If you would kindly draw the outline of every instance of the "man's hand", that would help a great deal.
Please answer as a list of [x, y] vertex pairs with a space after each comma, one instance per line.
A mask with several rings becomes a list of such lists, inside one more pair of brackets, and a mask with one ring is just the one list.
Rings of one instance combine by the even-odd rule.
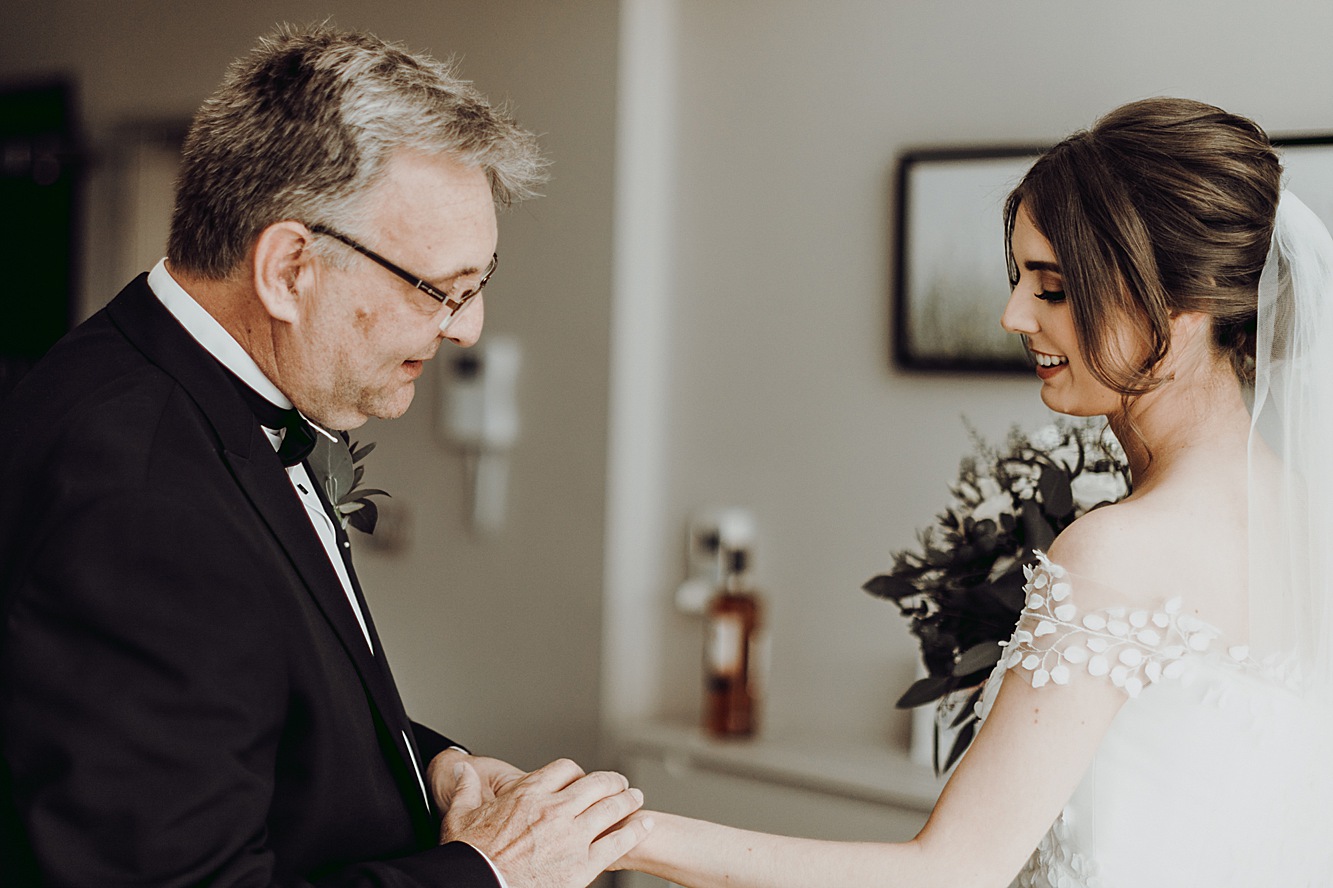
[[489, 801], [495, 798], [496, 793], [501, 791], [528, 773], [500, 759], [474, 756], [458, 749], [447, 749], [440, 753], [427, 765], [427, 783], [441, 812], [447, 812], [451, 801], [457, 793], [457, 776], [454, 767], [460, 762], [466, 761], [479, 776], [483, 801]]
[[442, 841], [465, 841], [484, 853], [498, 868], [512, 888], [582, 888], [647, 836], [649, 827], [641, 820], [621, 823], [642, 805], [643, 797], [622, 775], [607, 771], [586, 774], [571, 760], [559, 760], [504, 784], [486, 800], [482, 779], [468, 758], [454, 763], [454, 792], [442, 805], [446, 812], [441, 832]]

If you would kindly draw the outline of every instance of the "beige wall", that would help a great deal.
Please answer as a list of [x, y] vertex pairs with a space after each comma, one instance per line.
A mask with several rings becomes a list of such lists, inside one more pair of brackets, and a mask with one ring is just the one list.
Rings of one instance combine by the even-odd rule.
[[[749, 505], [759, 521], [758, 577], [770, 594], [775, 638], [769, 730], [830, 732], [880, 743], [903, 727], [891, 709], [914, 650], [892, 610], [857, 591], [939, 508], [967, 439], [960, 416], [996, 437], [1014, 420], [1031, 426], [1045, 417], [1030, 380], [905, 375], [888, 367], [891, 177], [894, 156], [908, 146], [1050, 141], [1128, 99], [1167, 92], [1215, 101], [1279, 131], [1333, 130], [1332, 6], [1323, 0], [1150, 2], [883, 0], [512, 0], [173, 4], [132, 0], [114, 4], [54, 0], [10, 10], [0, 34], [0, 76], [57, 68], [78, 73], [96, 138], [124, 120], [187, 115], [216, 82], [224, 65], [277, 19], [336, 18], [441, 54], [460, 53], [464, 72], [494, 97], [510, 97], [556, 161], [548, 196], [502, 219], [503, 268], [487, 310], [491, 329], [515, 333], [526, 348], [521, 388], [523, 433], [514, 455], [510, 524], [495, 540], [472, 539], [463, 524], [462, 463], [431, 436], [436, 380], [428, 376], [408, 417], [363, 433], [381, 444], [369, 471], [413, 512], [415, 541], [403, 556], [358, 555], [409, 703], [421, 717], [481, 748], [530, 764], [560, 753], [596, 760], [599, 724], [647, 715], [694, 716], [698, 692], [698, 622], [671, 611], [685, 516], [704, 504]], [[91, 244], [89, 302], [109, 295], [108, 236], [101, 229]]]
[[753, 507], [761, 530], [756, 569], [771, 598], [774, 635], [769, 728], [778, 733], [823, 732], [875, 742], [903, 730], [890, 705], [905, 683], [913, 648], [892, 607], [869, 599], [857, 588], [945, 504], [946, 486], [969, 443], [960, 416], [996, 437], [1014, 420], [1030, 425], [1043, 420], [1034, 380], [906, 375], [888, 367], [892, 169], [896, 154], [911, 146], [1051, 142], [1124, 101], [1160, 93], [1204, 99], [1252, 116], [1275, 132], [1333, 130], [1332, 6], [1322, 0], [1295, 0], [1266, 4], [1205, 0], [1089, 2], [1085, 0], [898, 0], [733, 0], [674, 0], [675, 121], [671, 146], [676, 198], [669, 227], [671, 286], [664, 393], [659, 487], [668, 493], [647, 516], [671, 532], [639, 557], [667, 566], [654, 591], [639, 589], [643, 619], [627, 608], [611, 631], [653, 639], [658, 667], [638, 671], [640, 695], [624, 689], [613, 702], [613, 714], [674, 713], [693, 719], [698, 700], [698, 621], [671, 613], [666, 592], [679, 578], [679, 530], [691, 510], [710, 503]]
[[105, 224], [120, 211], [109, 204], [118, 152], [113, 130], [129, 121], [186, 117], [215, 86], [226, 64], [281, 20], [304, 22], [331, 16], [340, 25], [368, 29], [440, 56], [459, 55], [463, 73], [494, 99], [511, 99], [520, 120], [538, 133], [555, 163], [545, 197], [501, 217], [502, 268], [487, 292], [488, 331], [513, 333], [524, 349], [519, 391], [522, 434], [512, 454], [508, 526], [492, 539], [474, 538], [466, 527], [462, 462], [431, 433], [439, 379], [428, 371], [405, 419], [368, 425], [357, 437], [380, 444], [369, 464], [369, 478], [410, 510], [414, 532], [410, 547], [399, 556], [360, 551], [357, 562], [407, 701], [416, 716], [476, 748], [534, 766], [561, 753], [594, 760], [597, 746], [608, 331], [617, 8], [616, 2], [358, 2], [184, 3], [127, 0], [113, 4], [55, 0], [7, 10], [0, 36], [0, 78], [61, 70], [76, 75], [100, 163], [94, 183], [86, 305], [90, 311], [114, 294], [117, 239]]

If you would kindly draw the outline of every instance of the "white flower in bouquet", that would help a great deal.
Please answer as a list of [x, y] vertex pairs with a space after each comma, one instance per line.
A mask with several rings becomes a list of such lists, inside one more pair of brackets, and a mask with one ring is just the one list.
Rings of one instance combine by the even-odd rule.
[[983, 498], [980, 492], [974, 484], [967, 480], [960, 480], [953, 490], [954, 496], [954, 508], [961, 514], [968, 514]]
[[1071, 490], [1076, 506], [1081, 513], [1103, 503], [1113, 503], [1124, 497], [1127, 491], [1123, 476], [1119, 473], [1085, 471], [1071, 478]]
[[1076, 444], [1071, 442], [1058, 447], [1050, 451], [1049, 456], [1052, 461], [1061, 464], [1072, 472], [1079, 464], [1083, 449]]
[[973, 520], [977, 522], [988, 520], [999, 523], [1001, 515], [1007, 514], [1014, 515], [1014, 505], [1012, 496], [1008, 493], [1002, 491], [985, 499], [975, 507], [972, 513]]
[[1001, 495], [1003, 491], [998, 481], [992, 477], [984, 477], [977, 479], [976, 488], [982, 500], [987, 500], [995, 497]]
[[1065, 437], [1060, 428], [1053, 424], [1043, 427], [1030, 435], [1028, 440], [1032, 448], [1040, 451], [1049, 452], [1060, 446]]
[[1108, 424], [1103, 429], [1099, 443], [1113, 463], [1124, 464], [1128, 460], [1121, 444]]

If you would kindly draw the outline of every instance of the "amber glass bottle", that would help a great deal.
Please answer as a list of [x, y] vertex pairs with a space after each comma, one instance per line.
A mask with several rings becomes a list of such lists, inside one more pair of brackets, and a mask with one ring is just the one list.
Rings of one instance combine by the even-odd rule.
[[744, 549], [724, 550], [724, 578], [721, 587], [711, 601], [706, 614], [704, 664], [704, 728], [709, 734], [719, 737], [749, 737], [756, 732], [762, 663], [762, 610], [758, 593], [751, 587], [747, 576], [748, 554]]

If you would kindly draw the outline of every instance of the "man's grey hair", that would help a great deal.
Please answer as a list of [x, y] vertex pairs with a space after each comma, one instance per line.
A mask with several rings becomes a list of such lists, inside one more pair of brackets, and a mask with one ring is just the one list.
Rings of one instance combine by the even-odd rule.
[[502, 208], [533, 195], [544, 180], [546, 166], [533, 135], [517, 125], [506, 109], [493, 107], [469, 83], [456, 77], [452, 66], [362, 33], [344, 32], [323, 25], [306, 28], [284, 26], [231, 65], [218, 91], [198, 110], [185, 141], [167, 250], [169, 262], [180, 270], [215, 279], [226, 278], [242, 264], [259, 232], [273, 223], [289, 219], [353, 231], [360, 202], [383, 175], [387, 160], [401, 149], [448, 157], [486, 172], [496, 204]]

